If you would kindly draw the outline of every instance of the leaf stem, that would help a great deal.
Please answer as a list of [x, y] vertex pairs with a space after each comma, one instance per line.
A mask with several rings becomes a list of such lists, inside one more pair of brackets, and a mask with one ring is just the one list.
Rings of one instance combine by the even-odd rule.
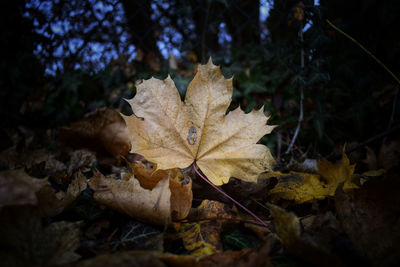
[[244, 210], [257, 220], [264, 226], [268, 229], [268, 225], [256, 215], [244, 206], [230, 196], [211, 182], [198, 171], [198, 167], [196, 163], [194, 161], [193, 166], [193, 167], [196, 173], [205, 181], [215, 189], [218, 191], [233, 202]]

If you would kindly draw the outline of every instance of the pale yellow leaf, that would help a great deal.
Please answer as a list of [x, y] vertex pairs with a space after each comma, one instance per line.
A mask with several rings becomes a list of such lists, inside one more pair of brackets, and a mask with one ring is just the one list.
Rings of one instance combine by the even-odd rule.
[[265, 171], [270, 170], [275, 161], [267, 147], [257, 143], [260, 138], [271, 132], [274, 127], [266, 125], [269, 117], [265, 116], [263, 109], [246, 114], [239, 108], [225, 115], [232, 99], [233, 88], [231, 79], [225, 79], [219, 67], [214, 65], [211, 60], [205, 65], [199, 65], [197, 73], [188, 87], [184, 103], [180, 99], [179, 94], [170, 76], [166, 80], [149, 79], [137, 86], [137, 92], [135, 97], [128, 101], [135, 115], [124, 117], [130, 133], [130, 138], [133, 152], [143, 155], [146, 159], [157, 164], [158, 169], [186, 168], [195, 162], [206, 176], [216, 185], [226, 184], [231, 176], [247, 181], [256, 182], [259, 174]]

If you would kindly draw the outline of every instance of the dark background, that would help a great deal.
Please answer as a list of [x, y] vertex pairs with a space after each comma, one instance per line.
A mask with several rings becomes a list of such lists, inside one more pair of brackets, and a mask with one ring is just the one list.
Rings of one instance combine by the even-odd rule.
[[[291, 155], [314, 157], [329, 155], [337, 146], [347, 143], [359, 143], [399, 126], [398, 89], [396, 82], [389, 74], [361, 49], [326, 23], [327, 19], [356, 39], [374, 54], [397, 76], [400, 71], [399, 1], [358, 0], [352, 1], [335, 0], [307, 1], [280, 0], [260, 1], [251, 0], [215, 1], [196, 0], [148, 1], [109, 0], [33, 1], [14, 0], [1, 3], [1, 63], [0, 67], [1, 107], [1, 150], [13, 145], [7, 131], [24, 127], [39, 132], [64, 126], [103, 106], [111, 107], [127, 112], [127, 106], [121, 98], [131, 98], [135, 92], [135, 82], [153, 76], [164, 78], [170, 73], [183, 97], [187, 85], [194, 76], [196, 62], [206, 62], [211, 55], [214, 63], [222, 66], [223, 73], [228, 77], [234, 74], [234, 93], [231, 108], [240, 106], [247, 111], [263, 106], [272, 116], [270, 123], [279, 125], [272, 135], [261, 140], [268, 145], [276, 157], [284, 153], [293, 137], [300, 110], [300, 91], [304, 92], [304, 117], [296, 143], [291, 151]], [[383, 139], [378, 139], [367, 145], [379, 147]]]

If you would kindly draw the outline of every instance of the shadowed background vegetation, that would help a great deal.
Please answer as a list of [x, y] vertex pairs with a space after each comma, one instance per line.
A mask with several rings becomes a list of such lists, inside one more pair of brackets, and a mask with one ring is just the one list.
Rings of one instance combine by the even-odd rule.
[[135, 92], [135, 84], [154, 75], [159, 78], [171, 75], [182, 95], [193, 76], [197, 62], [206, 62], [211, 55], [215, 64], [221, 65], [225, 76], [235, 75], [232, 109], [239, 105], [247, 111], [263, 106], [272, 116], [271, 123], [279, 125], [272, 136], [262, 141], [268, 144], [275, 156], [283, 155], [292, 139], [297, 125], [300, 111], [300, 91], [304, 92], [303, 108], [304, 114], [298, 137], [291, 152], [297, 155], [312, 157], [329, 154], [335, 146], [347, 142], [362, 142], [399, 125], [399, 109], [392, 108], [398, 103], [396, 81], [361, 49], [326, 23], [327, 18], [361, 43], [398, 75], [400, 71], [400, 37], [397, 33], [399, 23], [400, 3], [396, 1], [361, 0], [353, 1], [322, 0], [318, 2], [290, 0], [268, 1], [249, 0], [243, 1], [207, 1], [193, 0], [151, 1], [99, 0], [71, 1], [19, 0], [4, 2], [1, 11], [1, 98], [1, 150], [13, 144], [7, 135], [7, 130], [23, 126], [38, 131], [59, 127], [81, 118], [85, 114], [104, 106], [123, 110], [127, 107], [122, 99], [132, 97]]

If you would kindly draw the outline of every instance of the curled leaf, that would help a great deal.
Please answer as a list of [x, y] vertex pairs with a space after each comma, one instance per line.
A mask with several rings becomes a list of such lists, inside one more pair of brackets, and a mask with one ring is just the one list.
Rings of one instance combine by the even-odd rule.
[[185, 218], [188, 214], [190, 210], [192, 203], [193, 196], [192, 189], [192, 182], [190, 179], [188, 182], [184, 181], [184, 177], [182, 171], [178, 169], [164, 170], [157, 170], [153, 167], [154, 168], [148, 168], [143, 164], [139, 162], [133, 164], [129, 164], [135, 176], [135, 178], [139, 180], [141, 186], [146, 189], [151, 189], [155, 187], [157, 183], [166, 177], [169, 177], [169, 185], [171, 192], [171, 203], [172, 219], [179, 220]]
[[93, 113], [89, 114], [85, 120], [79, 121], [72, 124], [68, 127], [64, 127], [60, 129], [60, 134], [59, 138], [61, 142], [67, 146], [75, 149], [86, 148], [101, 154], [108, 154], [119, 160], [120, 156], [125, 156], [129, 151], [129, 141], [128, 132], [124, 121], [116, 110], [106, 108], [102, 108]]
[[96, 201], [107, 206], [124, 213], [130, 216], [146, 222], [161, 225], [169, 224], [171, 220], [171, 192], [169, 186], [169, 178], [167, 177], [157, 183], [157, 184], [153, 189], [149, 190], [141, 187], [139, 181], [131, 174], [123, 174], [123, 179], [118, 180], [110, 177], [104, 177], [100, 172], [95, 172], [94, 177], [89, 181], [89, 185], [94, 192], [93, 196]]

